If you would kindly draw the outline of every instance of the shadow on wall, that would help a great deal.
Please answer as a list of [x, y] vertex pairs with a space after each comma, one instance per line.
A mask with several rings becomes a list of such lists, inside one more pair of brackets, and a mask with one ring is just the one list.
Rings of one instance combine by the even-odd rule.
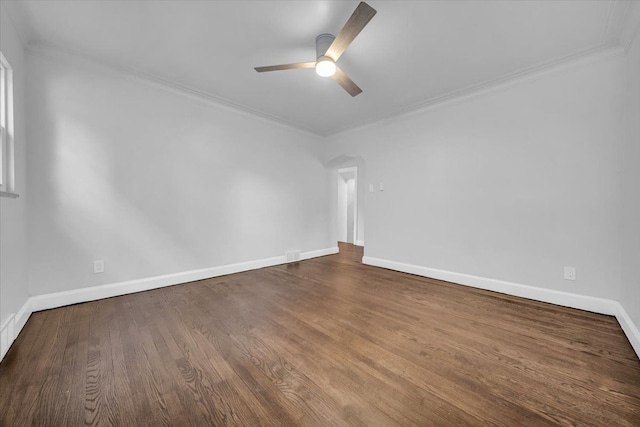
[[357, 187], [355, 190], [356, 194], [357, 204], [355, 243], [360, 246], [364, 246], [365, 213], [366, 213], [366, 184], [365, 180], [366, 176], [365, 161], [362, 157], [358, 156], [344, 154], [335, 157], [324, 164], [329, 172], [331, 181], [331, 187], [334, 191], [334, 195], [331, 199], [332, 237], [332, 241], [345, 241], [354, 239], [349, 239], [341, 238], [343, 226], [339, 221], [340, 215], [339, 203], [340, 183], [341, 178], [339, 174], [338, 170], [353, 167], [357, 168], [357, 175], [356, 179]]

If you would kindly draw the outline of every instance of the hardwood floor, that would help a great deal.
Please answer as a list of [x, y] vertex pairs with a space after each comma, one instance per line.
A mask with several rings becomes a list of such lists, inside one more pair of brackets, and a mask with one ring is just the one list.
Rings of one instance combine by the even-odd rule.
[[361, 265], [362, 249], [341, 244], [341, 254], [150, 291], [34, 313], [0, 366], [0, 426], [44, 425], [57, 426], [99, 425], [146, 426], [268, 425], [371, 426], [411, 425], [432, 426], [490, 425], [513, 426], [563, 425], [640, 426], [640, 363], [614, 318]]

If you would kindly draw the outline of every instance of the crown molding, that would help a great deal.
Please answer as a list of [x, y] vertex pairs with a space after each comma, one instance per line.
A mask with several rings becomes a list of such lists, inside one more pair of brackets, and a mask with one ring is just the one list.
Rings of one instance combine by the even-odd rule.
[[629, 51], [640, 30], [640, 1], [629, 1], [628, 7], [625, 12], [625, 19], [619, 34], [619, 43], [624, 49], [626, 55]]
[[23, 6], [18, 6], [18, 2], [4, 1], [0, 1], [0, 9], [5, 12], [19, 39], [24, 50], [28, 45], [28, 41], [30, 38], [31, 30], [24, 15], [24, 11], [20, 8]]
[[627, 17], [632, 1], [630, 0], [610, 0], [600, 41], [601, 45], [618, 43], [620, 39], [621, 34], [626, 23]]
[[362, 120], [334, 130], [323, 136], [331, 137], [357, 130], [364, 129], [425, 111], [445, 107], [456, 102], [468, 99], [498, 90], [511, 85], [545, 76], [575, 66], [597, 61], [611, 57], [626, 56], [640, 30], [640, 0], [610, 0], [607, 13], [603, 27], [600, 44], [594, 47], [537, 64], [508, 74], [493, 80], [486, 81], [438, 96], [426, 100], [408, 107], [389, 113]]
[[89, 55], [54, 44], [38, 41], [30, 43], [25, 49], [25, 54], [55, 61], [70, 62], [88, 68], [99, 69], [104, 72], [109, 72], [176, 94], [222, 109], [256, 119], [309, 136], [316, 138], [325, 136], [314, 132], [297, 123], [254, 109], [218, 96], [155, 75], [105, 61]]
[[384, 124], [395, 120], [424, 112], [446, 107], [452, 104], [503, 89], [507, 87], [528, 81], [537, 79], [577, 66], [613, 57], [626, 55], [625, 49], [616, 43], [612, 43], [580, 51], [571, 55], [560, 57], [554, 60], [545, 62], [508, 74], [496, 79], [486, 81], [444, 94], [396, 111], [390, 114], [382, 115], [360, 121], [338, 129], [325, 136], [330, 137], [349, 133], [353, 131], [366, 129], [379, 124]]
[[53, 44], [40, 42], [31, 42], [25, 50], [27, 54], [57, 61], [70, 62], [87, 67], [99, 68], [103, 71], [111, 72], [166, 91], [193, 99], [197, 101], [283, 127], [305, 135], [324, 139], [341, 134], [363, 129], [379, 124], [384, 124], [402, 117], [407, 117], [425, 111], [441, 108], [457, 102], [485, 94], [522, 82], [538, 78], [575, 66], [607, 58], [626, 54], [626, 49], [619, 44], [602, 45], [516, 71], [496, 79], [483, 82], [441, 95], [399, 110], [386, 114], [359, 121], [326, 133], [316, 133], [294, 122], [257, 110], [242, 105], [206, 92], [153, 75], [104, 61], [88, 55]]
[[613, 18], [613, 13], [616, 7], [616, 3], [615, 0], [609, 0], [608, 8], [602, 33], [600, 40], [600, 44], [605, 43], [610, 34], [612, 18]]

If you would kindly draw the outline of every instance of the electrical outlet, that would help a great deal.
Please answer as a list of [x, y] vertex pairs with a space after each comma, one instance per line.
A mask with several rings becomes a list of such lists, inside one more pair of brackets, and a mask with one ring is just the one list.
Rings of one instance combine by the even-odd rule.
[[575, 281], [576, 279], [576, 271], [575, 267], [564, 267], [564, 279], [567, 280], [571, 280]]
[[104, 260], [96, 260], [93, 262], [94, 268], [94, 274], [103, 273], [105, 270]]
[[301, 260], [301, 251], [299, 250], [290, 250], [292, 251], [287, 251], [285, 252], [285, 256], [286, 262], [296, 262]]
[[374, 184], [370, 184], [369, 187], [369, 192], [373, 192], [375, 191], [374, 188]]

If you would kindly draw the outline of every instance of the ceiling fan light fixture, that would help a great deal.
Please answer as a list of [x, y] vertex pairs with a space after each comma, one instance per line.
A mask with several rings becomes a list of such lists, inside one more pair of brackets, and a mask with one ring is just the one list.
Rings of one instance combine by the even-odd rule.
[[260, 67], [254, 67], [258, 73], [273, 71], [315, 68], [317, 74], [323, 77], [331, 77], [336, 82], [353, 97], [363, 92], [335, 63], [349, 46], [355, 38], [364, 28], [377, 12], [373, 8], [362, 0], [340, 31], [337, 37], [328, 33], [319, 34], [316, 38], [316, 56], [317, 60], [312, 62], [303, 62]]
[[333, 75], [336, 71], [336, 65], [334, 61], [330, 58], [326, 56], [322, 56], [318, 58], [315, 69], [317, 74], [323, 77], [329, 77]]

